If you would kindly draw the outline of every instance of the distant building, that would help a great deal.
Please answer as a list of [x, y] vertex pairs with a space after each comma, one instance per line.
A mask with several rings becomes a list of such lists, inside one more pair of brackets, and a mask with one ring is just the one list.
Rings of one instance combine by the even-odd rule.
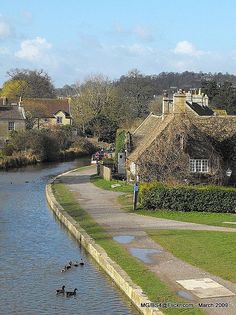
[[20, 131], [25, 130], [26, 126], [26, 121], [24, 109], [21, 105], [21, 104], [20, 100], [19, 102], [14, 100], [3, 97], [4, 98], [0, 98], [0, 147], [3, 147], [5, 143], [9, 140], [10, 134], [13, 131]]
[[[172, 96], [174, 98], [163, 97], [162, 115], [158, 116], [151, 113], [131, 135], [131, 148], [127, 156], [127, 175], [130, 180], [139, 178], [143, 181], [161, 180], [159, 181], [171, 180], [179, 182], [198, 183], [210, 183], [221, 184], [229, 181], [234, 185], [236, 182], [236, 116], [230, 116], [224, 111], [215, 111], [208, 107], [208, 97], [199, 91], [198, 93], [184, 92], [180, 90]], [[232, 172], [230, 179], [226, 177], [226, 172], [229, 168]]]
[[32, 117], [33, 123], [33, 128], [38, 128], [38, 129], [42, 128], [65, 125], [72, 125], [72, 119], [70, 111], [70, 99], [53, 99], [35, 98], [33, 99], [22, 99], [22, 106], [24, 107], [26, 114]]

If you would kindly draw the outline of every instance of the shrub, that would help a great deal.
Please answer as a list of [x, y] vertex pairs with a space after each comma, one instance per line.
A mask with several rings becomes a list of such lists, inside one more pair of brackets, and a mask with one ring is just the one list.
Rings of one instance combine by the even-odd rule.
[[149, 184], [142, 184], [140, 191], [140, 200], [143, 207], [147, 209], [164, 209], [174, 211], [183, 211], [187, 212], [189, 211], [222, 212], [229, 212], [233, 213], [236, 212], [236, 189], [232, 188], [217, 186], [170, 186], [158, 183], [153, 183]]
[[73, 148], [77, 148], [78, 149], [86, 154], [91, 154], [95, 152], [97, 148], [93, 144], [93, 143], [86, 138], [82, 137], [78, 137], [74, 142], [72, 146]]
[[3, 149], [2, 151], [3, 155], [8, 156], [12, 156], [12, 153], [13, 155], [15, 149], [14, 145], [10, 144], [6, 144]]

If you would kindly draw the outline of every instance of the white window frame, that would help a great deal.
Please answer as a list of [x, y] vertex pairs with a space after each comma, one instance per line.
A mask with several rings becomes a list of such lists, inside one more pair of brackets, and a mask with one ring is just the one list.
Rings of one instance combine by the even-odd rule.
[[190, 159], [189, 162], [189, 169], [191, 173], [209, 173], [209, 160], [207, 159]]
[[15, 122], [13, 121], [9, 121], [8, 124], [8, 131], [11, 131], [15, 130]]
[[62, 124], [63, 117], [59, 116], [57, 116], [57, 124]]

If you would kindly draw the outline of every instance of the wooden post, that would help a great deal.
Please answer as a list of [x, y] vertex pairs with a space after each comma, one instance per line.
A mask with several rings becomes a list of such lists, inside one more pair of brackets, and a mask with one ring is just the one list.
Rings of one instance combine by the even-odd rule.
[[139, 188], [138, 183], [135, 183], [134, 186], [133, 201], [133, 210], [136, 210], [137, 207], [138, 195]]

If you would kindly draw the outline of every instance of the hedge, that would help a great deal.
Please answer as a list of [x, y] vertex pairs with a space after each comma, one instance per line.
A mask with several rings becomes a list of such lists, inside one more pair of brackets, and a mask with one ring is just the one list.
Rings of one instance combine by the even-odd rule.
[[154, 183], [150, 184], [141, 184], [140, 193], [140, 201], [143, 208], [148, 209], [164, 209], [174, 211], [182, 211], [189, 212], [187, 211], [212, 212], [220, 212], [224, 213], [228, 212], [232, 213], [236, 213], [236, 189], [232, 188], [217, 186], [170, 186], [158, 183]]

